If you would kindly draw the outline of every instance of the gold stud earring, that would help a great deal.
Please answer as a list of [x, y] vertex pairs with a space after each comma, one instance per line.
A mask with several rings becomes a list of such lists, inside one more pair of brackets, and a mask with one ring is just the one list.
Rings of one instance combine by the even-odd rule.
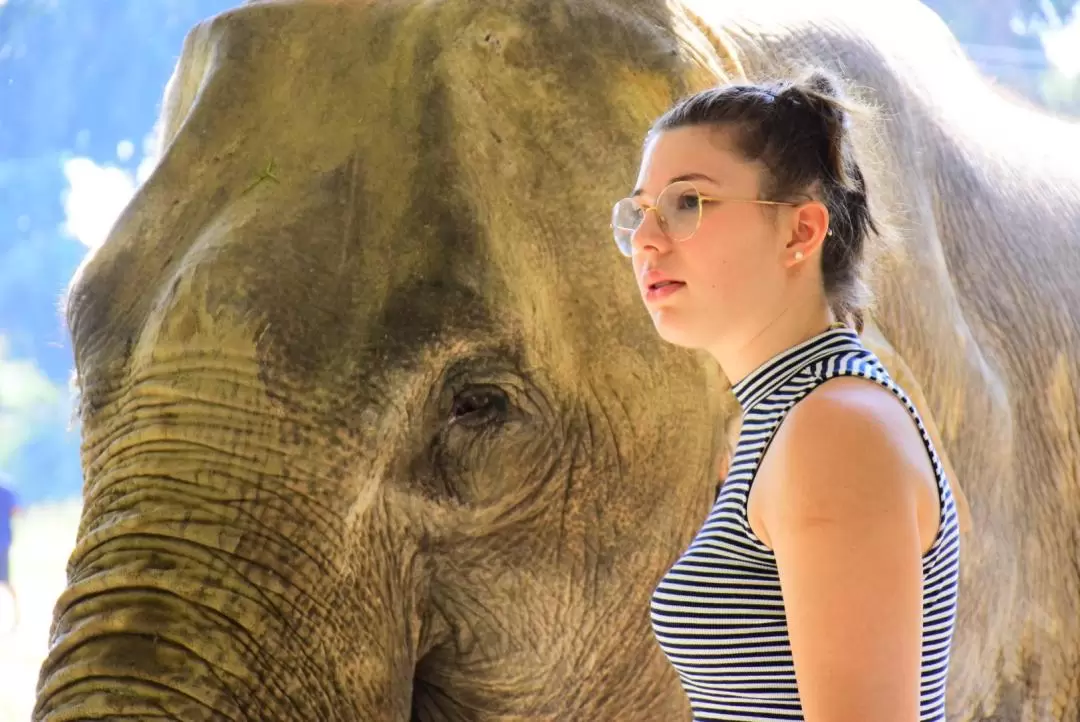
[[794, 254], [794, 258], [796, 262], [801, 262], [803, 259], [803, 252], [797, 250]]

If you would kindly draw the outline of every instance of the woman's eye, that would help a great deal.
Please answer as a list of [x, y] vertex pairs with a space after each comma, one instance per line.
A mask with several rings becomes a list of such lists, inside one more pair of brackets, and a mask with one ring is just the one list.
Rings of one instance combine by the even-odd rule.
[[700, 204], [700, 197], [696, 194], [684, 194], [678, 198], [678, 210], [696, 210]]

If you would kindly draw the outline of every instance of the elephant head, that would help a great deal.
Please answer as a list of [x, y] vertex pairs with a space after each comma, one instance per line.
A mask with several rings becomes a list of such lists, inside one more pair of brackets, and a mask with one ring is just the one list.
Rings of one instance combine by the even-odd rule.
[[718, 373], [694, 355], [657, 342], [628, 265], [609, 237], [608, 210], [633, 178], [644, 125], [670, 101], [690, 60], [661, 21], [598, 2], [263, 2], [219, 15], [191, 31], [164, 100], [162, 157], [101, 248], [80, 268], [66, 302], [81, 395], [85, 505], [38, 690], [35, 720], [171, 718], [189, 720], [679, 719], [689, 708], [648, 629], [647, 595], [705, 515], [715, 492], [714, 459], [723, 442]]

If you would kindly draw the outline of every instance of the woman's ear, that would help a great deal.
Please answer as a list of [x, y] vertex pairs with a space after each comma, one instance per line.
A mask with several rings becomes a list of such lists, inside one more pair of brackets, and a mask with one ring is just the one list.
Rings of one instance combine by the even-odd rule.
[[790, 230], [790, 237], [784, 249], [784, 262], [787, 267], [798, 265], [819, 251], [827, 235], [831, 234], [828, 209], [820, 201], [809, 201], [794, 208]]

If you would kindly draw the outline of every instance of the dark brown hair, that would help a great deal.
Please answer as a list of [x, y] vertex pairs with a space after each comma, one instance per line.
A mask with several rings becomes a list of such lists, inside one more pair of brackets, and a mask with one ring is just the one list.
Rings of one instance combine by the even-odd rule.
[[800, 202], [811, 198], [821, 201], [829, 211], [831, 234], [824, 239], [821, 260], [825, 292], [835, 315], [862, 331], [864, 309], [870, 299], [869, 288], [863, 277], [868, 236], [880, 236], [879, 228], [871, 216], [863, 173], [855, 159], [849, 132], [850, 122], [849, 110], [856, 106], [844, 98], [836, 81], [824, 72], [816, 69], [801, 79], [754, 84], [744, 83], [711, 88], [680, 100], [654, 123], [646, 139], [659, 132], [683, 127], [706, 125], [730, 129], [736, 149], [746, 160], [761, 162], [765, 169], [760, 190], [761, 200]]

